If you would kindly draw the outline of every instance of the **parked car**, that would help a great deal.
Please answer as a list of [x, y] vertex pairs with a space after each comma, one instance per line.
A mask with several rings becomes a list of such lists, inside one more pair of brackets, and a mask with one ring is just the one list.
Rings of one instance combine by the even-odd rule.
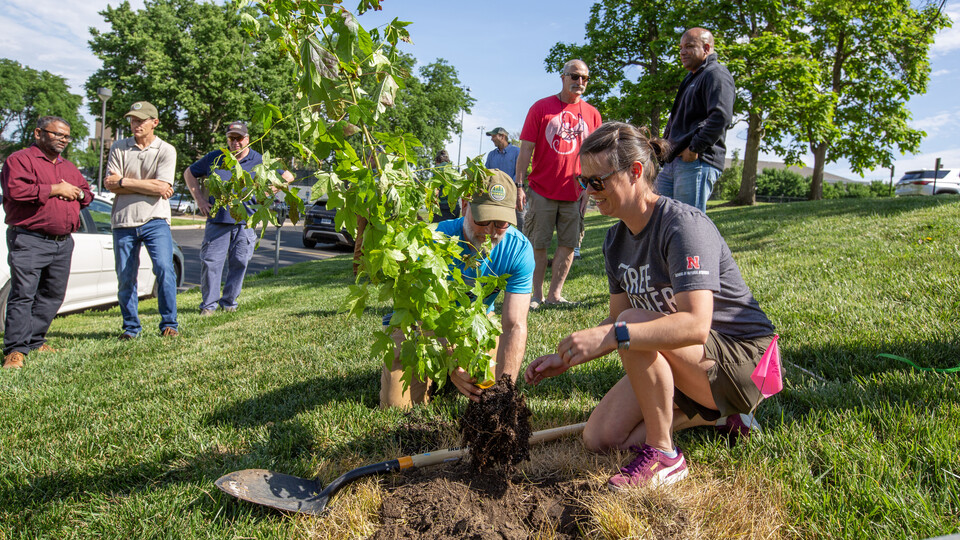
[[934, 182], [936, 185], [936, 194], [960, 194], [960, 170], [940, 169], [938, 172], [934, 170], [923, 169], [908, 172], [904, 174], [895, 186], [895, 192], [897, 196], [923, 195], [934, 195]]
[[[345, 229], [335, 230], [334, 225], [336, 210], [327, 208], [328, 195], [322, 195], [307, 211], [304, 219], [302, 241], [304, 247], [312, 249], [319, 243], [331, 243], [347, 247], [353, 247], [355, 243], [353, 232]], [[440, 213], [434, 216], [433, 223], [457, 217], [449, 208], [446, 198], [440, 198]]]
[[[65, 298], [58, 313], [74, 312], [92, 307], [117, 303], [118, 283], [116, 275], [112, 233], [110, 223], [112, 203], [104, 198], [97, 197], [81, 213], [81, 227], [72, 235], [75, 243]], [[138, 296], [145, 297], [156, 294], [156, 286], [150, 258], [145, 248], [141, 248], [138, 278]], [[4, 240], [0, 245], [0, 255], [4, 262], [0, 268], [0, 329], [5, 321], [7, 300], [10, 288], [10, 269], [7, 263], [7, 246]], [[184, 284], [184, 255], [179, 245], [174, 241], [174, 265], [178, 288]], [[3, 220], [4, 214], [0, 206], [0, 231], [5, 239], [7, 227]]]
[[196, 203], [191, 196], [175, 195], [168, 200], [172, 211], [184, 214], [191, 214], [196, 213], [197, 209]]

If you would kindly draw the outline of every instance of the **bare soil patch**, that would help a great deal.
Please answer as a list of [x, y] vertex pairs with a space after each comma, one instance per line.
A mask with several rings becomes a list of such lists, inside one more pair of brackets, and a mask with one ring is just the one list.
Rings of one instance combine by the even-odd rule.
[[549, 537], [561, 539], [580, 537], [576, 516], [586, 513], [580, 502], [588, 488], [585, 482], [548, 480], [539, 482], [519, 477], [506, 478], [499, 474], [476, 474], [468, 463], [420, 470], [395, 478], [397, 482], [383, 501], [380, 512], [382, 526], [371, 538], [379, 540], [406, 538], [466, 539], [524, 539], [534, 537]]

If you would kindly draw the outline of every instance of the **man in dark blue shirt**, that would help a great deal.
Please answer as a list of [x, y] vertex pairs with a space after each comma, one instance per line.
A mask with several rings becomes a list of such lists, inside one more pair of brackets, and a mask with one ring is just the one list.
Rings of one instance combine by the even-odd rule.
[[709, 30], [693, 27], [683, 34], [680, 45], [680, 55], [683, 66], [689, 71], [679, 87], [664, 134], [673, 147], [657, 180], [657, 190], [659, 194], [681, 201], [704, 211], [714, 185], [724, 167], [726, 149], [725, 134], [732, 118], [735, 95], [734, 81], [727, 68], [718, 62], [714, 47], [714, 38]]
[[[208, 216], [200, 252], [201, 266], [201, 295], [200, 314], [206, 316], [214, 314], [218, 306], [224, 311], [231, 312], [237, 309], [237, 298], [240, 294], [247, 266], [252, 257], [256, 241], [255, 232], [233, 218], [226, 207], [221, 207], [215, 215], [209, 215], [215, 201], [197, 180], [215, 173], [225, 182], [231, 178], [231, 171], [220, 168], [223, 157], [222, 150], [215, 150], [194, 163], [184, 171], [184, 178], [201, 214]], [[232, 122], [227, 129], [228, 147], [244, 170], [253, 174], [253, 168], [262, 163], [262, 155], [249, 147], [250, 140], [247, 125], [242, 122]], [[224, 262], [228, 263], [228, 273], [221, 293], [220, 286]], [[290, 172], [284, 171], [281, 176], [289, 183], [295, 179]], [[252, 203], [244, 203], [249, 214], [253, 213]]]

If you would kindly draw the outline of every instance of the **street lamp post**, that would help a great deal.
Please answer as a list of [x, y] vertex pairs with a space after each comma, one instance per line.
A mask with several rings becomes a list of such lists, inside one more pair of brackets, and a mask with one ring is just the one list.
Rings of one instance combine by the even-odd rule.
[[102, 110], [100, 132], [100, 153], [98, 179], [98, 193], [103, 193], [103, 161], [105, 137], [105, 124], [106, 102], [112, 95], [112, 91], [108, 88], [100, 87], [97, 91], [97, 95], [102, 101]]
[[[457, 168], [459, 171], [461, 163], [462, 147], [463, 128], [464, 108], [461, 108], [460, 130], [460, 134], [458, 148], [458, 157]], [[465, 89], [468, 95], [470, 91], [470, 87], [466, 87]]]
[[479, 133], [479, 138], [480, 140], [478, 152], [479, 152], [479, 155], [482, 155], [482, 145], [484, 136], [484, 132], [485, 126], [482, 125], [478, 127]]

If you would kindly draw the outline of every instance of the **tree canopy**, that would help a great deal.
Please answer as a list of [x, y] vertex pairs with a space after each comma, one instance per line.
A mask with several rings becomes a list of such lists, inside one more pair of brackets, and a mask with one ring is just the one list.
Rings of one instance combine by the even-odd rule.
[[8, 59], [0, 58], [0, 141], [0, 158], [4, 159], [10, 154], [33, 143], [33, 132], [38, 117], [50, 115], [58, 116], [70, 122], [73, 141], [64, 154], [69, 157], [71, 149], [82, 150], [86, 142], [88, 131], [79, 111], [83, 97], [71, 93], [64, 78], [45, 71], [38, 71]]
[[925, 91], [929, 74], [928, 49], [936, 32], [950, 22], [932, 6], [914, 10], [908, 0], [792, 0], [786, 1], [756, 0], [704, 2], [600, 0], [592, 7], [583, 45], [556, 43], [545, 60], [549, 71], [578, 56], [591, 68], [591, 81], [585, 94], [605, 117], [648, 126], [655, 135], [661, 133], [683, 73], [675, 50], [684, 29], [700, 25], [713, 31], [720, 60], [729, 67], [739, 91], [734, 113], [747, 122], [747, 139], [739, 203], [754, 203], [757, 156], [760, 150], [776, 152], [796, 164], [808, 148], [815, 157], [810, 197], [820, 198], [824, 164], [848, 158], [855, 171], [891, 164], [894, 147], [902, 152], [917, 150], [922, 133], [909, 127], [906, 103], [910, 96]]
[[[232, 4], [200, 3], [190, 0], [147, 0], [143, 9], [134, 11], [126, 1], [115, 7], [108, 6], [101, 14], [111, 27], [105, 33], [91, 28], [90, 47], [102, 62], [102, 67], [89, 78], [85, 85], [91, 113], [99, 118], [101, 105], [96, 94], [98, 86], [113, 89], [113, 97], [108, 101], [106, 124], [115, 130], [129, 131], [124, 115], [134, 101], [147, 100], [157, 106], [160, 118], [158, 134], [178, 149], [178, 168], [182, 169], [214, 148], [225, 146], [225, 126], [236, 120], [250, 121], [266, 103], [271, 103], [290, 114], [296, 101], [290, 80], [295, 76], [295, 65], [268, 39], [254, 39], [241, 28], [241, 13]], [[274, 127], [270, 138], [253, 143], [257, 149], [288, 158], [293, 154], [292, 141], [296, 140], [296, 127], [289, 124], [281, 124]], [[255, 141], [260, 133], [252, 128], [251, 139]]]

